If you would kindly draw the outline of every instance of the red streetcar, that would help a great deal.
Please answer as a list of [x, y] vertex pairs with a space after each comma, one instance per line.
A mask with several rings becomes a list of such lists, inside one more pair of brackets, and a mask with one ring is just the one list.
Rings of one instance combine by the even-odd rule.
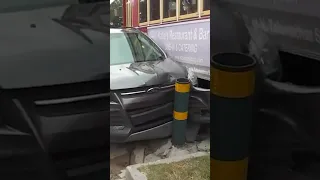
[[123, 21], [123, 25], [127, 27], [135, 27], [146, 33], [161, 47], [165, 50], [168, 55], [187, 66], [189, 70], [196, 74], [199, 80], [210, 81], [210, 0], [123, 0], [122, 5]]

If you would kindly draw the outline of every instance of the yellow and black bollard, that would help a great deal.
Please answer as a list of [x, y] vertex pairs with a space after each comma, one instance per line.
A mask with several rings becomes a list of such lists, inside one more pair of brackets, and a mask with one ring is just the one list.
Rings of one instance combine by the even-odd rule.
[[212, 147], [210, 151], [211, 161], [211, 180], [247, 180], [247, 173], [249, 150], [250, 137], [253, 114], [253, 104], [252, 97], [254, 92], [255, 80], [255, 69], [256, 61], [249, 56], [238, 53], [220, 53], [213, 56], [211, 60], [211, 70], [210, 74], [211, 78], [210, 82], [211, 86], [210, 112], [211, 116], [210, 126], [211, 138], [210, 146]]
[[175, 87], [175, 95], [174, 104], [173, 119], [174, 117], [173, 124], [172, 141], [173, 145], [182, 145], [185, 143], [186, 139], [186, 129], [188, 114], [189, 95], [190, 89], [190, 81], [186, 78], [180, 78], [176, 80]]

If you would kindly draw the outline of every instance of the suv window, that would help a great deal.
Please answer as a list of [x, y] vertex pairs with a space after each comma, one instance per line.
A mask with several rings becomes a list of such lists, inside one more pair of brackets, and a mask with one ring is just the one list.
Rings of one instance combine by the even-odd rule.
[[157, 45], [148, 37], [144, 34], [140, 32], [134, 31], [122, 31], [118, 33], [110, 33], [110, 57], [111, 65], [136, 62], [152, 61], [161, 60], [165, 59], [165, 55]]

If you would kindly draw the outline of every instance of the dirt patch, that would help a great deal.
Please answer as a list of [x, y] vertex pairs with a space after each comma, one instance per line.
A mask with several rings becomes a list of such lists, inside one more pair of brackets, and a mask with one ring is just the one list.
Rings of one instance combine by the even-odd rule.
[[110, 160], [110, 179], [113, 180], [121, 178], [117, 175], [121, 173], [121, 170], [125, 169], [125, 167], [129, 165], [129, 162], [130, 158], [129, 154], [125, 154], [125, 155], [120, 156]]

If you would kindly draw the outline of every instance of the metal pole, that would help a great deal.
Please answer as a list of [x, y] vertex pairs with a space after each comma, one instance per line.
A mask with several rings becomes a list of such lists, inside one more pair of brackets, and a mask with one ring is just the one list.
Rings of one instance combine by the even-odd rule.
[[254, 92], [255, 80], [255, 67], [256, 63], [255, 59], [243, 54], [237, 53], [220, 53], [213, 56], [211, 60], [211, 70], [210, 74], [211, 78], [211, 89], [210, 110], [211, 118], [210, 125], [211, 139], [210, 146], [212, 147], [210, 151], [211, 161], [211, 180], [247, 180], [247, 173], [251, 127], [253, 112], [253, 105], [252, 96]]
[[173, 119], [174, 117], [173, 124], [172, 141], [173, 145], [182, 145], [185, 143], [186, 139], [185, 134], [186, 136], [186, 129], [188, 114], [189, 95], [190, 89], [190, 81], [186, 78], [181, 78], [176, 80], [175, 87], [175, 95], [174, 104]]

